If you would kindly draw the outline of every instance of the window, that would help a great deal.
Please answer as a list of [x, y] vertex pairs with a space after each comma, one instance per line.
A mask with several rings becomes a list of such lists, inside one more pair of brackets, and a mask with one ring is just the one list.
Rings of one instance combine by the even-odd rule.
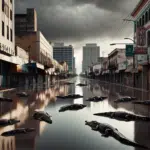
[[140, 21], [139, 25], [141, 28], [142, 24], [142, 19], [140, 17]]
[[150, 19], [150, 8], [149, 10], [149, 21]]
[[5, 36], [5, 31], [4, 22], [2, 20], [2, 36]]
[[2, 10], [4, 13], [5, 4], [4, 0], [2, 0]]
[[10, 8], [10, 18], [12, 21], [12, 10]]
[[10, 31], [10, 40], [13, 41], [13, 33], [11, 28]]
[[148, 31], [147, 34], [147, 46], [150, 47], [150, 31]]
[[144, 26], [145, 22], [145, 18], [143, 14], [142, 19], [142, 26]]
[[9, 41], [9, 27], [7, 25], [7, 38]]
[[6, 3], [5, 6], [4, 10], [7, 17], [9, 18], [9, 7]]
[[148, 17], [148, 12], [146, 12], [145, 17], [145, 23], [147, 23], [149, 18]]

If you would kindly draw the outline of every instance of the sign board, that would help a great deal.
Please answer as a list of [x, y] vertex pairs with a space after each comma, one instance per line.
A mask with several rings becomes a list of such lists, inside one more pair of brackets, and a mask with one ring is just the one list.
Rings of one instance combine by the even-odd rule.
[[147, 54], [147, 48], [143, 47], [135, 47], [134, 52], [134, 54]]
[[147, 64], [148, 60], [148, 58], [147, 54], [143, 54], [139, 55], [136, 55], [135, 59], [136, 58], [137, 65], [140, 65]]
[[137, 45], [140, 46], [145, 46], [146, 44], [146, 28], [142, 27], [139, 27], [137, 30]]
[[129, 57], [133, 56], [133, 49], [134, 49], [133, 45], [126, 45], [126, 56]]
[[118, 70], [125, 70], [127, 67], [127, 61], [123, 61], [125, 62], [120, 63], [118, 67]]

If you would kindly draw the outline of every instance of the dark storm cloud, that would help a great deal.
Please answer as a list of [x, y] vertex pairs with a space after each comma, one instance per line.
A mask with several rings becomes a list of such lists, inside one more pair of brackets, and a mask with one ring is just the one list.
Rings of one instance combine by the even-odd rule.
[[122, 23], [122, 19], [128, 16], [139, 0], [31, 0], [16, 0], [16, 12], [25, 12], [25, 9], [33, 7], [37, 9], [39, 29], [43, 32], [45, 36], [51, 40], [71, 40], [78, 41], [89, 38], [106, 37], [114, 38], [119, 36], [123, 36], [125, 32], [126, 33], [130, 33], [132, 30], [132, 28], [130, 29], [128, 24]]

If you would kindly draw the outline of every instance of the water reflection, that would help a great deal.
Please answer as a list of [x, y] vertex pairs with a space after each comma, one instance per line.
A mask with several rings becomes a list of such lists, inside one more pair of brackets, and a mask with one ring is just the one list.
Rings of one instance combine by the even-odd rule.
[[[134, 148], [123, 145], [116, 141], [111, 138], [106, 139], [100, 136], [101, 135], [90, 130], [85, 125], [85, 120], [91, 121], [92, 120], [96, 120], [103, 123], [108, 123], [117, 128], [123, 134], [128, 138], [142, 144], [144, 144], [150, 147], [149, 139], [150, 139], [150, 123], [132, 122], [120, 122], [117, 120], [112, 120], [108, 118], [93, 116], [94, 113], [110, 111], [126, 111], [130, 113], [135, 113], [141, 115], [145, 115], [150, 117], [150, 106], [144, 106], [134, 105], [130, 103], [121, 103], [117, 104], [113, 102], [115, 100], [124, 96], [134, 96], [139, 98], [139, 100], [149, 99], [149, 94], [120, 86], [117, 86], [104, 83], [100, 83], [97, 81], [88, 80], [80, 78], [75, 78], [69, 82], [81, 83], [85, 83], [89, 85], [86, 87], [81, 87], [73, 85], [63, 85], [58, 82], [54, 86], [50, 88], [39, 86], [35, 89], [27, 89], [31, 96], [28, 98], [18, 98], [15, 91], [3, 93], [2, 92], [1, 96], [5, 96], [12, 97], [14, 101], [13, 103], [0, 103], [0, 119], [10, 119], [15, 118], [20, 120], [20, 123], [12, 126], [8, 126], [0, 129], [0, 133], [10, 130], [18, 128], [35, 128], [36, 132], [31, 133], [27, 135], [18, 136], [14, 137], [0, 137], [0, 150], [13, 150], [31, 150], [54, 149], [61, 150], [63, 149], [68, 150], [72, 149], [84, 150], [82, 149], [91, 150], [103, 149], [122, 150], [134, 150]], [[32, 115], [35, 110], [40, 110], [45, 111], [52, 115], [53, 122], [52, 126], [44, 122], [40, 122], [32, 119]], [[87, 108], [76, 112], [71, 112], [59, 113], [58, 111], [61, 106], [72, 104], [77, 104], [83, 104], [87, 105]], [[84, 96], [84, 98], [77, 99], [73, 100], [69, 99], [65, 100], [57, 100], [55, 97], [59, 95], [64, 96], [71, 93], [79, 94]], [[85, 101], [88, 98], [94, 96], [106, 96], [109, 98], [104, 101], [96, 103]], [[19, 91], [24, 90], [22, 87]], [[135, 148], [135, 150], [139, 150], [141, 149]]]

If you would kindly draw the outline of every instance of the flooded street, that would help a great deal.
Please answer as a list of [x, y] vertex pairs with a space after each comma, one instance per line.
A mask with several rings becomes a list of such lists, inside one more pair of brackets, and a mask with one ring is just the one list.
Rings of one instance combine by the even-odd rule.
[[[124, 145], [119, 142], [111, 137], [106, 138], [102, 137], [100, 133], [93, 131], [89, 127], [85, 125], [85, 120], [90, 121], [94, 120], [103, 123], [107, 123], [111, 125], [129, 139], [136, 142], [146, 146], [150, 147], [150, 123], [146, 122], [129, 122], [119, 121], [103, 117], [93, 116], [94, 113], [114, 111], [124, 111], [141, 115], [150, 116], [150, 107], [146, 106], [135, 105], [130, 103], [116, 104], [113, 101], [124, 96], [134, 96], [141, 100], [146, 100], [150, 99], [148, 94], [143, 92], [138, 91], [124, 87], [101, 83], [97, 81], [85, 79], [77, 77], [68, 81], [75, 82], [75, 84], [75, 85], [61, 85], [59, 82], [55, 84], [55, 86], [51, 88], [46, 88], [42, 85], [35, 88], [29, 88], [25, 87], [25, 90], [30, 93], [30, 98], [20, 98], [16, 96], [16, 91], [1, 93], [0, 97], [1, 96], [5, 96], [13, 98], [14, 102], [12, 103], [0, 103], [0, 119], [8, 119], [15, 118], [20, 120], [20, 123], [2, 128], [0, 128], [0, 134], [6, 131], [12, 130], [18, 128], [35, 128], [36, 132], [31, 133], [17, 136], [13, 137], [0, 137], [0, 150], [78, 150], [94, 150], [103, 149], [120, 150], [142, 150], [142, 149]], [[36, 110], [40, 110], [48, 112], [52, 117], [53, 123], [49, 124], [42, 122], [37, 121], [32, 118], [33, 112]], [[60, 107], [71, 104], [84, 104], [88, 106], [81, 110], [77, 111], [73, 111], [59, 112]], [[60, 99], [56, 99], [56, 96], [60, 95], [75, 94], [73, 93], [79, 94], [84, 96], [84, 98], [76, 99], [74, 100], [70, 99], [66, 100]], [[109, 98], [101, 102], [97, 103], [84, 101], [88, 98], [94, 96], [106, 96]], [[80, 87], [76, 86], [76, 84], [81, 82], [82, 83], [86, 83], [89, 85], [86, 87]], [[24, 87], [17, 90], [23, 91]]]

